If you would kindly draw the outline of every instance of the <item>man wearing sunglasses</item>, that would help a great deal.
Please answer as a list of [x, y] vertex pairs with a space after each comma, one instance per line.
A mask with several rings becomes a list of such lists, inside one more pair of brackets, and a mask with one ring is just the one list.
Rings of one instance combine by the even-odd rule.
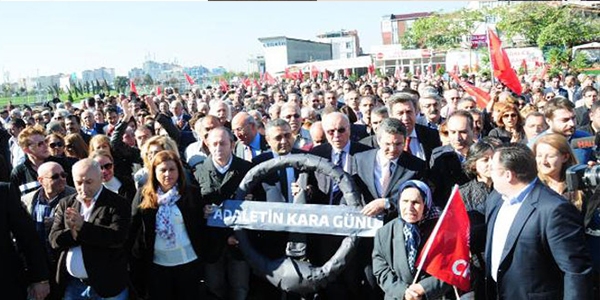
[[[50, 155], [49, 149], [45, 139], [45, 135], [43, 131], [36, 127], [27, 127], [19, 134], [18, 143], [20, 147], [26, 155], [25, 161], [13, 168], [10, 176], [10, 180], [15, 186], [19, 188], [21, 195], [28, 193], [40, 187], [40, 183], [38, 180], [38, 170], [41, 165], [46, 162], [52, 161], [61, 165], [64, 170], [70, 170], [71, 164], [68, 159], [61, 157], [55, 157]], [[73, 185], [72, 177], [69, 175], [67, 178], [67, 184]]]
[[[37, 179], [41, 187], [21, 197], [21, 201], [32, 218], [34, 222], [38, 236], [43, 245], [47, 258], [49, 264], [50, 274], [55, 274], [58, 257], [58, 253], [52, 249], [49, 243], [48, 237], [54, 218], [55, 209], [60, 199], [76, 193], [76, 191], [73, 187], [67, 186], [66, 181], [67, 174], [65, 173], [63, 168], [60, 164], [53, 162], [46, 162], [39, 166]], [[58, 296], [56, 283], [53, 276], [50, 276], [51, 295], [50, 299], [57, 299]]]

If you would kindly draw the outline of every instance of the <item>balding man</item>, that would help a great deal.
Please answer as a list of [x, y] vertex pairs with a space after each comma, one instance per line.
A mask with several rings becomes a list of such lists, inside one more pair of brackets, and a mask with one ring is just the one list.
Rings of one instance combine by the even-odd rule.
[[[66, 179], [67, 175], [62, 166], [55, 162], [46, 162], [39, 166], [37, 179], [41, 187], [21, 197], [21, 201], [35, 223], [38, 236], [44, 247], [51, 274], [56, 271], [56, 263], [58, 259], [58, 254], [51, 249], [48, 238], [49, 233], [54, 220], [54, 213], [60, 199], [75, 194], [76, 190], [66, 184]], [[51, 299], [58, 299], [59, 294], [56, 290], [57, 285], [52, 275], [50, 282], [51, 288]]]
[[266, 151], [269, 147], [264, 135], [259, 134], [256, 120], [252, 116], [245, 112], [239, 112], [232, 120], [231, 124], [233, 133], [234, 133], [238, 140], [234, 148], [234, 155], [247, 161], [251, 162], [254, 157]]
[[208, 148], [206, 144], [206, 139], [210, 130], [215, 128], [221, 126], [218, 118], [212, 115], [208, 115], [196, 121], [194, 125], [194, 132], [196, 136], [197, 141], [188, 145], [185, 151], [185, 158], [189, 166], [193, 168], [198, 164], [203, 162], [206, 157], [210, 154]]
[[[354, 169], [353, 163], [355, 154], [371, 149], [370, 147], [361, 144], [350, 140], [350, 123], [346, 115], [338, 112], [333, 112], [323, 116], [322, 126], [328, 142], [312, 149], [310, 153], [324, 158], [336, 165], [347, 173], [352, 174]], [[357, 299], [359, 291], [360, 280], [360, 276], [357, 276], [355, 267], [353, 270], [346, 270], [334, 281], [329, 284], [322, 293], [329, 299]], [[321, 204], [339, 205], [342, 199], [342, 192], [329, 176], [316, 172], [314, 181], [309, 177], [310, 185], [318, 187], [312, 190], [311, 202]], [[327, 261], [337, 250], [341, 242], [340, 237], [324, 236], [317, 236], [311, 244], [311, 249], [309, 254], [309, 258], [313, 264], [321, 265]]]
[[311, 125], [309, 132], [312, 140], [313, 147], [319, 146], [323, 144], [327, 143], [324, 130], [323, 131], [322, 123], [321, 121], [317, 121]]
[[102, 172], [99, 164], [92, 159], [87, 158], [79, 161], [73, 166], [72, 173], [77, 193], [60, 200], [50, 234], [50, 241], [53, 248], [60, 251], [56, 278], [58, 284], [66, 286], [65, 299], [78, 299], [85, 295], [92, 299], [112, 298], [119, 299], [128, 299], [128, 286], [127, 256], [123, 246], [126, 240], [130, 224], [131, 214], [131, 209], [128, 201], [102, 186]]
[[300, 108], [297, 104], [293, 103], [286, 103], [281, 106], [280, 118], [288, 122], [291, 128], [292, 134], [294, 138], [293, 148], [297, 149], [308, 150], [312, 147], [310, 133], [310, 132], [302, 127], [303, 120], [300, 112]]

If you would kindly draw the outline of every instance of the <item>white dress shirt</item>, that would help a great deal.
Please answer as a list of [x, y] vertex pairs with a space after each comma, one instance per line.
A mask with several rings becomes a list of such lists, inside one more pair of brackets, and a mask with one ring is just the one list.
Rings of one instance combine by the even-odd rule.
[[411, 152], [413, 156], [417, 157], [424, 161], [426, 161], [426, 157], [425, 152], [420, 142], [415, 129], [413, 129], [413, 130], [410, 135], [409, 135], [411, 139], [409, 147]]
[[516, 216], [523, 202], [532, 190], [537, 179], [535, 179], [519, 192], [516, 197], [509, 199], [503, 196], [503, 203], [499, 211], [494, 224], [494, 228], [492, 238], [491, 269], [492, 278], [497, 282], [497, 274], [501, 258], [506, 242], [507, 237]]

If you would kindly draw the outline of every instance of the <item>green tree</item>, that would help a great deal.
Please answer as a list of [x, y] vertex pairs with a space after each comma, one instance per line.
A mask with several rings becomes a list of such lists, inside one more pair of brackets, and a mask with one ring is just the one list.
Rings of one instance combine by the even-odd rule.
[[129, 80], [127, 77], [121, 76], [116, 76], [114, 82], [115, 89], [117, 92], [118, 93], [125, 93], [129, 85]]
[[153, 85], [154, 84], [154, 80], [153, 79], [150, 75], [151, 74], [146, 74], [143, 78], [143, 84], [149, 86]]
[[463, 37], [471, 35], [474, 29], [476, 23], [484, 21], [484, 11], [463, 9], [455, 12], [443, 14], [441, 13], [435, 13], [428, 17], [416, 20], [413, 25], [405, 34], [401, 39], [401, 43], [404, 48], [427, 48], [439, 50], [445, 50], [459, 47]]

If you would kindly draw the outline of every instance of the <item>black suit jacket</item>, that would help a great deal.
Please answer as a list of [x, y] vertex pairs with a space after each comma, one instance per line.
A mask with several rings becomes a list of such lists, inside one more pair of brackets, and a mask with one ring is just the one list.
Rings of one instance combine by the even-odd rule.
[[[332, 185], [332, 180], [328, 176], [319, 173], [315, 173], [316, 182], [310, 182], [311, 185], [318, 187], [318, 189], [313, 189], [313, 196], [311, 200], [320, 204], [329, 204]], [[344, 170], [349, 174], [353, 174], [355, 169], [353, 156], [358, 153], [369, 150], [372, 148], [357, 142], [350, 141], [350, 147], [348, 161], [348, 170]], [[323, 144], [313, 148], [309, 153], [328, 159], [326, 160], [331, 161], [332, 151], [332, 145], [328, 144]]]
[[[135, 195], [132, 206], [132, 222], [128, 239], [128, 251], [130, 246], [132, 248], [130, 253], [132, 257], [130, 266], [134, 283], [138, 292], [143, 292], [146, 287], [148, 275], [154, 256], [154, 247], [156, 236], [156, 216], [159, 208], [144, 209], [139, 207], [143, 199], [141, 190]], [[198, 196], [201, 193], [197, 187], [188, 185], [185, 191], [180, 191], [181, 198], [176, 203], [177, 206], [181, 213], [187, 234], [193, 248], [199, 259], [201, 260], [202, 250], [205, 245], [202, 245], [202, 234], [204, 226], [202, 201]]]
[[[239, 158], [244, 159], [245, 146], [241, 141], [237, 141], [234, 148], [233, 152], [235, 156]], [[269, 149], [269, 146], [264, 135], [261, 135], [260, 133], [256, 133], [259, 135], [260, 152], [255, 153], [255, 157], [265, 152]]]
[[584, 127], [590, 124], [590, 117], [589, 115], [590, 109], [584, 106], [580, 106], [580, 107], [575, 108], [576, 121], [576, 125], [580, 127]]
[[68, 250], [73, 247], [81, 246], [85, 266], [88, 276], [88, 282], [101, 297], [110, 297], [115, 296], [124, 290], [127, 286], [129, 281], [127, 267], [127, 256], [125, 248], [125, 244], [129, 230], [131, 218], [131, 205], [127, 200], [107, 189], [103, 188], [93, 208], [89, 221], [85, 222], [78, 234], [77, 239], [73, 239], [70, 230], [66, 225], [65, 211], [69, 206], [79, 211], [82, 204], [76, 199], [77, 194], [61, 199], [56, 211], [54, 222], [50, 234], [50, 241], [53, 248], [61, 251], [57, 271], [57, 280], [59, 284], [64, 283], [70, 276], [66, 269], [66, 258]]
[[415, 129], [418, 139], [422, 146], [425, 153], [426, 158], [425, 162], [429, 162], [431, 158], [433, 150], [438, 147], [441, 146], [441, 142], [438, 131], [425, 126], [419, 124], [415, 124]]
[[[195, 175], [200, 187], [202, 198], [202, 206], [214, 204], [219, 205], [225, 200], [229, 199], [233, 199], [240, 184], [245, 175], [251, 169], [252, 164], [236, 156], [232, 156], [232, 162], [227, 172], [223, 176], [218, 172], [213, 163], [212, 156], [210, 154], [196, 171]], [[227, 244], [226, 241], [229, 236], [233, 235], [233, 230], [226, 228], [217, 228], [207, 227], [205, 237], [205, 246], [204, 252], [206, 261], [210, 263], [215, 262], [222, 254]], [[237, 253], [239, 258], [241, 258], [241, 253]]]
[[470, 179], [464, 170], [457, 154], [450, 145], [446, 145], [434, 149], [430, 163], [430, 167], [429, 178], [434, 187], [433, 198], [435, 205], [443, 209], [450, 196], [452, 189], [455, 184], [462, 185], [468, 182]]
[[[7, 183], [0, 183], [0, 195], [2, 195], [0, 202], [0, 255], [2, 262], [0, 269], [0, 288], [3, 298], [8, 299], [26, 299], [26, 288], [29, 283], [47, 280], [50, 276], [46, 258], [45, 248], [37, 234], [34, 223], [22, 205], [21, 205], [19, 193], [16, 188]], [[23, 257], [27, 265], [28, 273], [25, 273], [25, 268], [22, 262]], [[18, 254], [12, 239], [15, 239], [20, 253]]]
[[413, 156], [408, 153], [404, 153], [400, 155], [397, 161], [396, 168], [392, 175], [390, 183], [387, 189], [381, 197], [378, 194], [375, 183], [375, 178], [374, 174], [378, 149], [372, 149], [367, 151], [361, 152], [354, 155], [354, 164], [356, 167], [353, 174], [353, 178], [362, 195], [363, 200], [365, 204], [370, 202], [375, 199], [380, 198], [389, 198], [393, 201], [397, 200], [399, 184], [411, 179], [417, 179], [421, 180], [425, 175], [427, 167], [425, 162]]
[[491, 193], [486, 202], [487, 237], [486, 248], [486, 279], [487, 299], [528, 299], [593, 299], [591, 278], [592, 270], [589, 251], [586, 245], [581, 215], [576, 208], [562, 197], [537, 180], [533, 188], [522, 204], [510, 228], [501, 256], [496, 283], [491, 276], [491, 257], [494, 228], [499, 210], [503, 203], [501, 195], [495, 191]]
[[364, 138], [368, 137], [369, 136], [366, 125], [353, 123], [352, 125], [351, 123], [351, 133], [350, 140], [356, 142], [358, 142]]

